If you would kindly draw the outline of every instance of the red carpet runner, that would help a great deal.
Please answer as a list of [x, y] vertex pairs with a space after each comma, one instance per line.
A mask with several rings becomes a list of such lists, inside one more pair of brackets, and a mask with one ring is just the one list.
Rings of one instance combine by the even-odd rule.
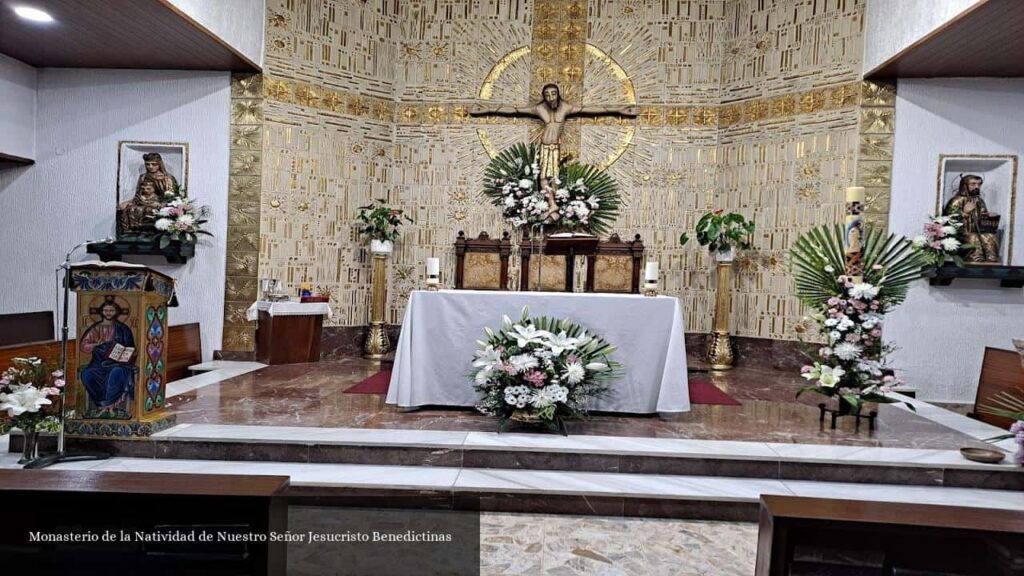
[[[716, 387], [710, 382], [706, 380], [689, 380], [689, 394], [691, 404], [718, 405], [725, 405], [738, 406], [742, 404]], [[344, 393], [361, 394], [387, 394], [391, 373], [389, 369], [377, 373], [344, 391]]]

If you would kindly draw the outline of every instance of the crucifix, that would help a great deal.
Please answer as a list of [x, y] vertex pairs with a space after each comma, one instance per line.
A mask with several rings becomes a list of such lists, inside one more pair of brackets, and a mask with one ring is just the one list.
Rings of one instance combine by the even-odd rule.
[[477, 104], [468, 112], [474, 116], [494, 115], [513, 116], [525, 116], [539, 119], [545, 124], [540, 139], [539, 159], [541, 178], [551, 179], [557, 178], [560, 158], [560, 142], [564, 124], [569, 117], [581, 115], [592, 116], [616, 116], [637, 117], [637, 107], [633, 105], [619, 106], [583, 106], [570, 103], [561, 99], [559, 87], [555, 84], [547, 84], [542, 89], [542, 100], [535, 104], [523, 106], [504, 105], [488, 106]]

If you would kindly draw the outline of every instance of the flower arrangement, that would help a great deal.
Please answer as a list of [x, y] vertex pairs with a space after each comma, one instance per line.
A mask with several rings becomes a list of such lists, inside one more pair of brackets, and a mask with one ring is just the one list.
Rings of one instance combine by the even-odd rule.
[[584, 419], [587, 414], [586, 402], [591, 398], [602, 397], [610, 393], [609, 382], [620, 376], [622, 365], [608, 358], [616, 349], [599, 336], [590, 334], [582, 327], [566, 319], [530, 316], [524, 307], [519, 322], [515, 323], [506, 315], [502, 320], [502, 328], [497, 332], [485, 327], [487, 341], [478, 341], [479, 346], [472, 365], [476, 391], [481, 394], [480, 412], [498, 417], [498, 431], [504, 430], [510, 419], [538, 421], [566, 435], [565, 419]]
[[[729, 253], [735, 248], [748, 249], [751, 245], [751, 237], [755, 229], [755, 224], [752, 220], [748, 220], [741, 214], [732, 212], [724, 215], [724, 210], [719, 209], [705, 214], [699, 219], [695, 228], [698, 243], [702, 246], [707, 246], [711, 252]], [[684, 232], [679, 239], [680, 245], [688, 244], [689, 235]]]
[[404, 214], [404, 210], [390, 207], [384, 199], [377, 199], [371, 204], [359, 207], [357, 219], [362, 225], [358, 231], [370, 240], [394, 242], [399, 236], [399, 228], [404, 221], [410, 223], [414, 222], [411, 218]]
[[172, 194], [165, 195], [166, 201], [165, 205], [156, 212], [154, 226], [157, 231], [156, 236], [162, 249], [169, 246], [172, 240], [193, 244], [197, 243], [198, 235], [213, 236], [201, 227], [209, 220], [210, 206], [197, 206], [194, 200], [187, 198], [185, 188], [179, 188], [176, 195]]
[[960, 267], [964, 267], [964, 261], [960, 254], [965, 250], [974, 247], [968, 244], [964, 244], [961, 239], [961, 230], [963, 223], [959, 215], [931, 217], [929, 222], [925, 224], [921, 235], [916, 236], [913, 240], [914, 249], [920, 251], [927, 259], [929, 265], [936, 268], [951, 262]]
[[798, 238], [790, 252], [798, 298], [813, 311], [807, 319], [815, 321], [826, 342], [810, 355], [813, 362], [801, 368], [801, 376], [814, 383], [798, 391], [797, 396], [809, 391], [843, 399], [857, 413], [866, 402], [891, 403], [900, 401], [886, 395], [901, 381], [886, 373], [885, 358], [894, 348], [882, 339], [883, 316], [904, 300], [911, 282], [921, 277], [926, 267], [925, 256], [914, 249], [906, 238], [883, 234], [870, 228], [866, 230], [864, 246], [864, 276], [859, 281], [844, 274], [843, 228], [823, 226]]
[[559, 168], [560, 178], [545, 179], [541, 177], [536, 145], [517, 144], [499, 153], [486, 168], [482, 194], [502, 210], [502, 217], [514, 228], [548, 224], [560, 229], [585, 231], [595, 234], [605, 234], [617, 217], [620, 205], [617, 184], [606, 172], [594, 166], [576, 163], [563, 163]]
[[57, 413], [62, 389], [65, 385], [63, 374], [60, 370], [51, 370], [38, 357], [13, 358], [13, 364], [0, 375], [0, 412], [5, 413], [0, 415], [0, 434], [4, 434], [12, 427], [16, 427], [27, 433], [43, 430], [53, 431], [58, 427]]

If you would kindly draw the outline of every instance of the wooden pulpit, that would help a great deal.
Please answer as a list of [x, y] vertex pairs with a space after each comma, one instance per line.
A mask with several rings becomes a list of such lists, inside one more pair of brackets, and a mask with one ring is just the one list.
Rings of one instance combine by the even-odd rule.
[[127, 439], [148, 436], [174, 425], [176, 419], [166, 411], [168, 304], [174, 294], [174, 279], [145, 266], [117, 262], [109, 264], [90, 262], [71, 266], [69, 273], [70, 289], [77, 294], [75, 357], [69, 357], [69, 370], [74, 370], [74, 384], [69, 392], [66, 434], [77, 436], [122, 438]]

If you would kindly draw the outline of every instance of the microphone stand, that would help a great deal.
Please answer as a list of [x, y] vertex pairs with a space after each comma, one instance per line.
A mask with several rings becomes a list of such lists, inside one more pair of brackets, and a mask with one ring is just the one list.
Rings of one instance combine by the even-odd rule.
[[26, 464], [23, 469], [38, 469], [45, 468], [58, 463], [94, 460], [102, 460], [110, 458], [110, 453], [95, 452], [71, 454], [65, 451], [65, 423], [67, 416], [67, 390], [71, 380], [69, 376], [67, 352], [69, 334], [70, 262], [72, 254], [79, 248], [90, 244], [102, 242], [108, 244], [114, 242], [114, 238], [108, 238], [101, 241], [86, 241], [75, 246], [67, 253], [64, 261], [58, 268], [64, 270], [63, 281], [63, 300], [61, 338], [61, 368], [65, 382], [65, 386], [61, 388], [59, 426], [56, 453], [40, 457]]

